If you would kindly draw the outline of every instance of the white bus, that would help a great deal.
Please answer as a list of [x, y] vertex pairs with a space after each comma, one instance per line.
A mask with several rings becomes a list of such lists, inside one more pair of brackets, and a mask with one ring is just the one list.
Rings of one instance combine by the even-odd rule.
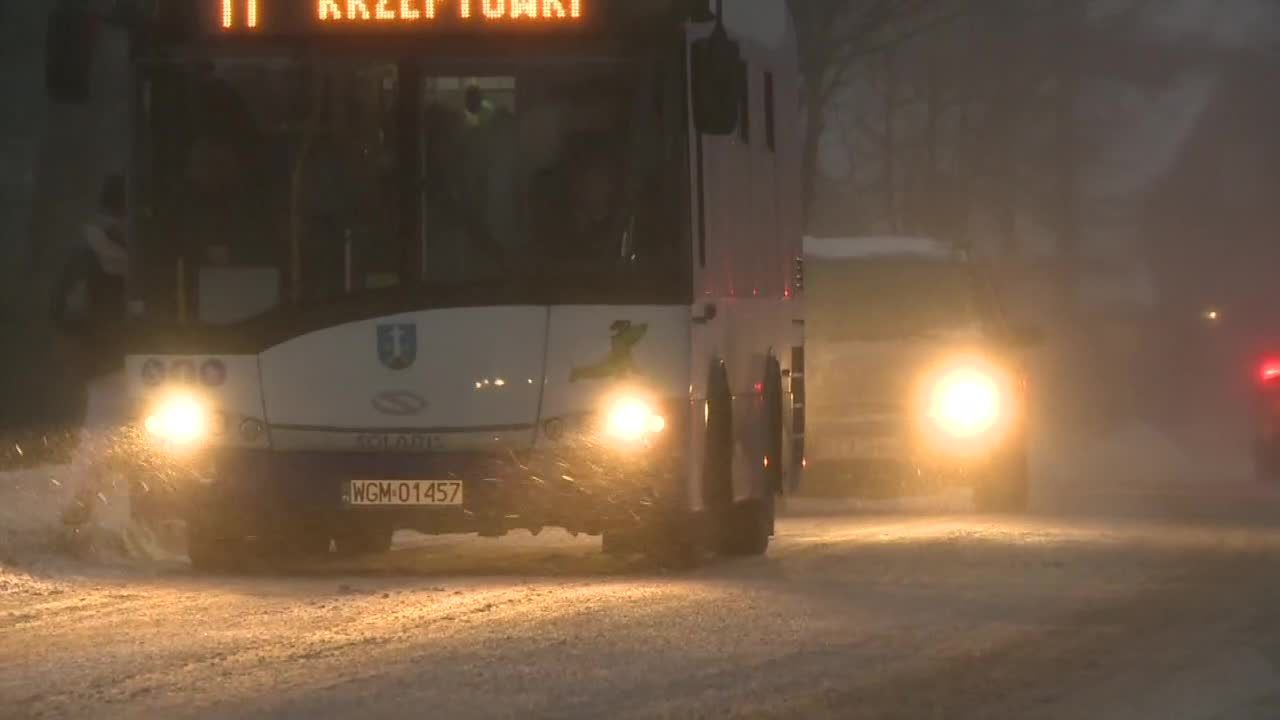
[[[128, 18], [135, 28], [126, 377], [149, 448], [202, 469], [182, 487], [191, 560], [198, 567], [227, 569], [264, 550], [364, 553], [388, 549], [394, 529], [490, 535], [552, 527], [605, 536], [605, 547], [689, 559], [704, 549], [725, 554], [763, 554], [773, 530], [775, 497], [801, 467], [798, 387], [791, 363], [801, 356], [797, 267], [801, 248], [798, 77], [792, 24], [782, 1], [730, 0], [720, 9], [680, 0], [173, 0]], [[74, 52], [78, 17], [64, 13], [51, 32], [53, 52]], [[81, 81], [69, 59], [50, 83]]]

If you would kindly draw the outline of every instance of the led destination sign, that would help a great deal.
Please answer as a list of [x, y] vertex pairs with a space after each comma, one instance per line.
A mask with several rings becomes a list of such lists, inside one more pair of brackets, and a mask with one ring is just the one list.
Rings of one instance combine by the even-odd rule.
[[559, 21], [582, 18], [581, 0], [316, 0], [317, 17], [321, 22], [380, 23], [397, 22], [406, 23], [429, 22], [451, 14], [460, 20], [481, 19], [488, 21]]
[[586, 0], [218, 0], [217, 28], [222, 32], [246, 33], [289, 34], [333, 28], [403, 28], [503, 26], [547, 26], [575, 24], [584, 19]]

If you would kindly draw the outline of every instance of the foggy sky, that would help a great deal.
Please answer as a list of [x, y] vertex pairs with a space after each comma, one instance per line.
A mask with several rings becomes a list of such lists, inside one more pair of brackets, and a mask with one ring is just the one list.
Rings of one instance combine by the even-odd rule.
[[[1114, 85], [1100, 88], [1095, 107], [1104, 108], [1109, 121], [1117, 124], [1100, 156], [1105, 159], [1090, 175], [1087, 187], [1103, 197], [1127, 194], [1142, 191], [1167, 171], [1220, 85], [1223, 71], [1220, 67], [1209, 66], [1188, 71], [1168, 89], [1152, 94]], [[1266, 0], [1161, 0], [1162, 12], [1152, 14], [1148, 28], [1153, 37], [1181, 46], [1245, 52], [1264, 51], [1275, 38], [1280, 15], [1277, 3]]]

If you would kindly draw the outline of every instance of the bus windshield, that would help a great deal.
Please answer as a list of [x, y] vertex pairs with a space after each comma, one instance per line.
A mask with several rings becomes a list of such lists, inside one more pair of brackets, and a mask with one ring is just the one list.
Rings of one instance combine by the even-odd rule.
[[280, 305], [312, 306], [391, 288], [447, 294], [451, 290], [491, 288], [506, 302], [526, 302], [553, 289], [572, 299], [573, 288], [650, 288], [654, 293], [677, 292], [688, 255], [682, 248], [687, 232], [679, 221], [683, 121], [677, 77], [657, 62], [613, 61], [531, 64], [463, 75], [408, 63], [238, 60], [165, 65], [154, 70], [148, 104], [151, 222], [137, 251], [149, 306], [188, 306], [190, 320], [224, 324], [248, 319]]

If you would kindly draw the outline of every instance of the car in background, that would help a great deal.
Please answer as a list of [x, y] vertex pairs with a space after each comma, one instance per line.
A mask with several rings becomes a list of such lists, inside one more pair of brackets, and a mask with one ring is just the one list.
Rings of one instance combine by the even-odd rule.
[[1265, 482], [1280, 482], [1280, 355], [1272, 355], [1264, 359], [1258, 366], [1254, 392], [1253, 413], [1254, 449], [1255, 471], [1258, 479]]
[[872, 488], [899, 492], [917, 478], [972, 485], [976, 506], [986, 511], [1020, 511], [1028, 504], [1027, 382], [1023, 351], [1037, 339], [1032, 331], [1014, 332], [986, 268], [964, 251], [943, 242], [925, 238], [873, 237], [869, 238], [806, 238], [805, 245], [807, 431], [806, 440], [807, 485], [842, 494], [865, 494]]

